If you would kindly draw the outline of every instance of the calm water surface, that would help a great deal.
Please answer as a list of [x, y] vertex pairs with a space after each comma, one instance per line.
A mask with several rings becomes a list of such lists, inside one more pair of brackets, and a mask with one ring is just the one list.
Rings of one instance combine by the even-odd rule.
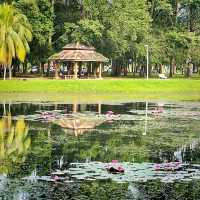
[[[137, 102], [116, 104], [64, 104], [53, 102], [29, 103], [17, 102], [12, 104], [0, 104], [0, 199], [6, 200], [53, 199], [150, 199], [182, 200], [189, 199], [200, 199], [200, 102]], [[125, 169], [125, 174], [111, 174], [106, 171], [106, 165], [113, 160], [118, 160]], [[181, 162], [183, 167], [177, 171], [176, 170], [160, 171], [155, 169], [156, 163], [176, 162]]]

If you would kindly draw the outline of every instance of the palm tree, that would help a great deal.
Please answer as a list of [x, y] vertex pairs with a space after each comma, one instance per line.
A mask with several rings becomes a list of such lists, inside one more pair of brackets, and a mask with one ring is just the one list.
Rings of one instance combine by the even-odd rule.
[[17, 58], [22, 62], [24, 62], [26, 55], [29, 51], [29, 47], [28, 42], [32, 40], [31, 26], [28, 21], [25, 15], [21, 14], [18, 10], [11, 5], [6, 4], [2, 4], [1, 6], [0, 4], [0, 64], [2, 64], [4, 68], [4, 81], [6, 77], [6, 68], [9, 68], [9, 77], [11, 80], [11, 72], [12, 68], [11, 67], [13, 58]]

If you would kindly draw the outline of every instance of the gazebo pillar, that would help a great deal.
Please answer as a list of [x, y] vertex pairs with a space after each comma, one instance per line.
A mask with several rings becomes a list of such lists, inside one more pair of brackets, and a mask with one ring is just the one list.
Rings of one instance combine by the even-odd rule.
[[92, 61], [90, 67], [91, 67], [91, 71], [90, 71], [92, 74], [93, 68]]
[[102, 78], [102, 63], [100, 61], [99, 65], [98, 69], [99, 67], [99, 74], [98, 78]]
[[73, 68], [74, 66], [74, 79], [77, 79], [78, 77], [78, 62], [75, 62]]
[[96, 78], [97, 72], [97, 68], [95, 67], [97, 66], [93, 67], [93, 72], [94, 78]]
[[58, 70], [58, 68], [60, 68], [59, 62], [55, 64], [55, 79], [59, 79]]
[[97, 70], [98, 78], [102, 78], [102, 64], [103, 63], [99, 62], [96, 70]]
[[92, 75], [93, 69], [93, 65], [91, 61], [90, 64], [90, 73], [88, 73], [90, 77]]

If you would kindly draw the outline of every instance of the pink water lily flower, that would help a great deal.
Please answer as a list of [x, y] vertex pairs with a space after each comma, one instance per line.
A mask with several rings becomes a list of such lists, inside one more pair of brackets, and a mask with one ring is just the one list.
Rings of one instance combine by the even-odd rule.
[[106, 168], [108, 172], [113, 173], [124, 173], [125, 169], [124, 170], [123, 166], [121, 166], [119, 162], [117, 161], [119, 160], [112, 160], [112, 162], [107, 165]]
[[55, 182], [60, 180], [60, 176], [59, 178], [56, 174], [53, 178], [53, 182], [54, 180]]
[[112, 163], [119, 163], [119, 161], [117, 160], [112, 160]]

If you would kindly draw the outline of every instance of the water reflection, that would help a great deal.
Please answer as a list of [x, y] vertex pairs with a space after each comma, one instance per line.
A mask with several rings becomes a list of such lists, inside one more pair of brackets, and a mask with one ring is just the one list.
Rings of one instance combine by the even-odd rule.
[[13, 124], [11, 115], [10, 114], [6, 116], [3, 116], [1, 120], [0, 121], [0, 162], [1, 164], [0, 169], [0, 173], [2, 174], [6, 174], [11, 173], [11, 172], [16, 164], [20, 164], [25, 161], [25, 157], [31, 144], [31, 140], [29, 135], [28, 134], [28, 127], [25, 123], [24, 118], [22, 117], [17, 120], [15, 124]]
[[[115, 159], [123, 162], [138, 163], [142, 164], [146, 162], [151, 163], [157, 163], [168, 162], [178, 160], [183, 162], [200, 164], [200, 147], [199, 143], [200, 117], [200, 103], [191, 102], [187, 103], [147, 102], [136, 102], [116, 105], [110, 104], [90, 104], [80, 105], [75, 102], [72, 104], [50, 103], [24, 103], [2, 104], [0, 111], [1, 118], [0, 123], [0, 161], [1, 163], [0, 174], [6, 174], [19, 181], [26, 176], [33, 178], [32, 184], [41, 184], [37, 181], [33, 181], [38, 177], [50, 177], [52, 172], [58, 170], [68, 170], [72, 162], [83, 163], [97, 162], [106, 163]], [[146, 190], [138, 184], [124, 186], [123, 195], [131, 195], [131, 193], [143, 194], [139, 188]], [[92, 186], [88, 183], [81, 183], [86, 193], [90, 193], [89, 188], [102, 187], [104, 187], [95, 181]], [[21, 196], [26, 196], [27, 191], [31, 193], [32, 189], [31, 185], [27, 190], [23, 188], [17, 183], [13, 187], [18, 188]], [[105, 181], [110, 188], [114, 187], [117, 185]], [[50, 188], [50, 183], [41, 183]], [[3, 177], [0, 176], [0, 181], [3, 185]], [[5, 192], [5, 187], [1, 187], [0, 190]], [[74, 183], [76, 187], [78, 183]]]
[[94, 129], [98, 126], [104, 122], [104, 120], [93, 117], [81, 116], [83, 117], [79, 116], [75, 115], [76, 116], [71, 116], [63, 118], [62, 118], [56, 122], [59, 125], [63, 128], [65, 129], [69, 129], [73, 131], [74, 135], [77, 136], [83, 134], [84, 132], [88, 132], [90, 130]]
[[148, 101], [146, 101], [145, 114], [145, 126], [143, 134], [145, 136], [147, 133], [147, 122], [148, 118], [147, 120], [148, 116]]

